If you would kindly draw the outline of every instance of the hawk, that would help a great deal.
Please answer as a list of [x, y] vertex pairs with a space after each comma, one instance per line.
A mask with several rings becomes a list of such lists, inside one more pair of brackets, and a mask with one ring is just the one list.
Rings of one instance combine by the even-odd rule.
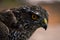
[[39, 6], [22, 6], [24, 7], [15, 8], [4, 10], [0, 12], [0, 40], [28, 40], [35, 31], [36, 29], [42, 27], [46, 30], [47, 29], [48, 21], [48, 14], [46, 10]]

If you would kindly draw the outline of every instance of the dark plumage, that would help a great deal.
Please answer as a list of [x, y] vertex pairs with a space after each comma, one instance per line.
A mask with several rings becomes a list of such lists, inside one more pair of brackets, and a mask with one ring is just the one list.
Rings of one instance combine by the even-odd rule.
[[[0, 37], [3, 37], [5, 35], [6, 38], [6, 40], [28, 40], [30, 37], [32, 35], [37, 28], [42, 27], [46, 30], [47, 29], [47, 23], [48, 23], [48, 15], [45, 9], [42, 8], [41, 7], [33, 6], [32, 7], [29, 7], [29, 6], [20, 7], [20, 8], [14, 8], [0, 12], [0, 22], [1, 22], [0, 24], [3, 23], [2, 25], [0, 25], [0, 28], [1, 28], [0, 31], [3, 30], [0, 34], [3, 33], [4, 33], [3, 36]], [[4, 29], [4, 28], [6, 28]], [[8, 30], [10, 30], [8, 31]], [[1, 27], [2, 27], [2, 28]], [[6, 30], [6, 31], [5, 30]], [[5, 35], [6, 34], [6, 35]], [[4, 39], [4, 38], [3, 38]]]

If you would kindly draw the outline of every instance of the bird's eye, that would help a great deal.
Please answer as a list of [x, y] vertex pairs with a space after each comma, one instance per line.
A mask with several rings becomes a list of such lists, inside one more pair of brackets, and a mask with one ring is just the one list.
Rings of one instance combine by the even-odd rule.
[[38, 16], [34, 14], [32, 14], [32, 18], [33, 20], [37, 20], [38, 18]]

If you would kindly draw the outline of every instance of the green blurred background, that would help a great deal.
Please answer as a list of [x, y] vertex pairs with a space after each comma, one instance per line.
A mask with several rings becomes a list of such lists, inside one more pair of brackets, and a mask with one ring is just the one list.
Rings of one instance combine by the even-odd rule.
[[0, 0], [0, 11], [5, 9], [12, 8], [16, 7], [17, 6], [21, 5], [21, 1], [19, 4], [16, 0]]

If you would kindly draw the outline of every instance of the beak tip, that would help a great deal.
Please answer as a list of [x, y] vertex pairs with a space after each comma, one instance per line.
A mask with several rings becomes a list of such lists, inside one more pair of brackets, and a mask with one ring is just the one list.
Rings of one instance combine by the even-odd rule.
[[46, 30], [47, 30], [47, 28], [43, 28]]
[[43, 29], [47, 30], [47, 25], [46, 25], [42, 27], [45, 28]]

